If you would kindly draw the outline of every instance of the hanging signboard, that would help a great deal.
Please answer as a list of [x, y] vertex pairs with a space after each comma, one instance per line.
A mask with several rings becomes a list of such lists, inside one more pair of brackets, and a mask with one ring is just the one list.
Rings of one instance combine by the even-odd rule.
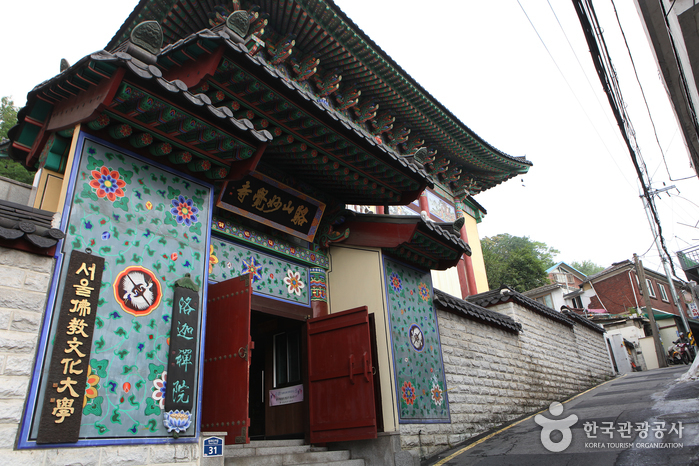
[[225, 184], [219, 196], [217, 207], [251, 218], [256, 221], [308, 241], [312, 242], [317, 230], [325, 208], [325, 204], [268, 177], [259, 173], [255, 172], [237, 181], [230, 181]]
[[45, 391], [42, 415], [40, 419], [37, 443], [73, 443], [78, 442], [86, 380], [89, 376], [88, 365], [90, 358], [93, 333], [104, 264], [104, 258], [75, 250], [70, 255], [63, 297], [59, 311], [58, 323], [50, 365], [46, 393]]

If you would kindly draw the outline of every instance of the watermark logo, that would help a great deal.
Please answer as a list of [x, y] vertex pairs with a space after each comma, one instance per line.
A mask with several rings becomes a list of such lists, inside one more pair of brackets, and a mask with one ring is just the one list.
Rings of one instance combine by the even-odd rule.
[[[595, 441], [584, 443], [585, 449], [654, 449], [683, 448], [683, 443], [670, 441], [676, 438], [681, 441], [684, 427], [681, 422], [667, 424], [665, 421], [647, 421], [632, 423], [633, 422], [585, 421], [582, 426], [586, 439], [613, 440], [608, 442]], [[572, 432], [571, 427], [580, 419], [574, 413], [562, 419], [563, 405], [558, 402], [552, 402], [549, 407], [548, 412], [552, 417], [561, 419], [552, 419], [538, 413], [533, 419], [542, 429], [540, 437], [543, 446], [550, 452], [558, 453], [567, 449], [572, 444]], [[561, 434], [561, 439], [557, 441], [552, 441], [552, 434], [558, 430]], [[618, 437], [621, 441], [613, 442]], [[635, 433], [636, 441], [632, 440]]]
[[[540, 414], [535, 416], [534, 421], [543, 428], [542, 429], [540, 438], [543, 445], [548, 451], [556, 453], [564, 451], [572, 443], [572, 433], [570, 427], [578, 421], [578, 415], [572, 414], [565, 418], [557, 419], [550, 419]], [[563, 405], [558, 402], [552, 402], [549, 407], [549, 414], [555, 417], [561, 416], [563, 412]], [[555, 431], [560, 431], [562, 435], [562, 439], [555, 443], [551, 438], [551, 434]]]

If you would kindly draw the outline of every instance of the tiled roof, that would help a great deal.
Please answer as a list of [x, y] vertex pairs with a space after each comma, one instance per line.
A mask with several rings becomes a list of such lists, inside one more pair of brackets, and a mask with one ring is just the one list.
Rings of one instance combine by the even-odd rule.
[[563, 310], [562, 313], [575, 322], [583, 325], [599, 333], [605, 333], [606, 330], [601, 326], [596, 324], [590, 320], [572, 311], [567, 310]]
[[62, 231], [51, 226], [54, 213], [7, 201], [0, 199], [0, 246], [14, 248], [21, 245], [21, 249], [42, 250], [48, 250], [54, 247], [65, 235]]
[[[405, 124], [424, 139], [427, 147], [439, 148], [439, 156], [449, 158], [454, 166], [462, 167], [464, 175], [461, 181], [476, 181], [480, 186], [462, 183], [469, 191], [480, 192], [527, 171], [532, 164], [524, 157], [515, 157], [501, 152], [477, 135], [418, 83], [375, 43], [331, 0], [289, 0], [280, 3], [274, 0], [262, 0], [254, 6], [270, 20], [266, 28], [282, 37], [292, 33], [295, 38], [294, 57], [314, 56], [320, 60], [320, 67], [325, 70], [337, 69], [343, 78], [340, 93], [348, 86], [357, 86], [362, 93], [362, 102], [375, 102], [396, 117], [396, 124]], [[132, 29], [143, 20], [154, 20], [162, 25], [165, 43], [170, 44], [186, 38], [195, 31], [210, 27], [211, 23], [206, 15], [221, 5], [230, 10], [230, 3], [219, 0], [196, 2], [189, 0], [141, 0], [107, 46], [108, 50], [116, 50], [127, 40]]]
[[[412, 158], [402, 156], [392, 148], [379, 142], [366, 130], [330, 106], [325, 104], [296, 81], [288, 78], [266, 62], [261, 54], [251, 56], [245, 47], [234, 42], [222, 31], [214, 32], [206, 29], [190, 35], [164, 48], [158, 56], [158, 66], [147, 64], [124, 51], [109, 52], [100, 51], [85, 57], [57, 76], [37, 86], [29, 93], [28, 104], [18, 115], [19, 125], [13, 128], [10, 135], [14, 142], [20, 142], [26, 117], [31, 119], [31, 107], [40, 95], [48, 101], [60, 102], [72, 97], [63, 89], [83, 89], [85, 81], [96, 80], [112, 75], [117, 68], [127, 68], [129, 80], [149, 93], [164, 95], [189, 113], [227, 131], [251, 147], [256, 147], [259, 143], [270, 142], [272, 147], [267, 149], [261, 162], [305, 180], [309, 184], [349, 203], [360, 204], [405, 205], [427, 186], [434, 187], [434, 181], [422, 165], [412, 162]], [[257, 131], [253, 123], [245, 118], [237, 119], [229, 108], [223, 105], [216, 107], [205, 93], [199, 93], [180, 80], [169, 81], [163, 77], [163, 63], [179, 52], [188, 57], [189, 47], [207, 47], [212, 50], [222, 45], [226, 48], [226, 56], [246, 65], [246, 75], [255, 75], [279, 99], [301, 104], [317, 124], [326, 124], [344, 138], [381, 162], [374, 172], [357, 162], [352, 155], [337, 155], [326, 163], [300, 163], [283, 151], [274, 151], [273, 135], [265, 129]], [[237, 153], [230, 156], [219, 153], [212, 155], [205, 151], [197, 154], [202, 158], [211, 160], [212, 165], [226, 170], [232, 160], [236, 160]], [[34, 141], [22, 141], [25, 150], [12, 150], [10, 156], [18, 160], [26, 158], [26, 151]], [[339, 170], [344, 177], [352, 177], [353, 184], [343, 183], [328, 174]], [[112, 103], [104, 111], [118, 120], [122, 115], [114, 110], [116, 104]], [[327, 163], [339, 165], [328, 171]], [[140, 121], [125, 121], [129, 124], [139, 125]], [[370, 189], [358, 189], [359, 186], [375, 186]], [[196, 156], [196, 149], [186, 148]], [[394, 169], [385, 170], [384, 164]], [[316, 162], [327, 157], [317, 157]]]
[[464, 254], [471, 255], [471, 248], [453, 231], [453, 223], [438, 223], [427, 220], [417, 215], [410, 215], [364, 214], [346, 211], [346, 222], [336, 227], [337, 230], [348, 229], [348, 238], [341, 240], [350, 245], [373, 247], [381, 247], [386, 255], [390, 255], [419, 267], [437, 270], [443, 270], [455, 266]]
[[572, 327], [575, 323], [561, 313], [546, 306], [518, 292], [507, 287], [506, 287], [467, 297], [466, 300], [486, 308], [495, 305], [512, 301], [542, 315], [558, 322]]
[[536, 296], [540, 294], [555, 290], [563, 286], [557, 283], [553, 284], [546, 285], [521, 293], [524, 295], [529, 297]]
[[628, 267], [633, 266], [633, 263], [629, 260], [625, 260], [620, 262], [615, 263], [610, 266], [602, 271], [590, 276], [586, 277], [583, 283], [587, 283], [595, 280], [600, 277], [621, 269]]
[[434, 302], [437, 308], [481, 322], [490, 325], [498, 327], [513, 333], [519, 333], [522, 329], [521, 324], [516, 322], [509, 316], [493, 311], [488, 310], [482, 307], [464, 300], [455, 297], [436, 289], [434, 291]]

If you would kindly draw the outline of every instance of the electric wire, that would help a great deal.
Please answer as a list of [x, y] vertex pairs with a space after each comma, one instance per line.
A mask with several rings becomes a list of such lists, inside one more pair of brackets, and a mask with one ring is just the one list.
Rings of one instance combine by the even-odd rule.
[[618, 26], [622, 36], [634, 73], [647, 113], [653, 129], [653, 133], [665, 166], [669, 179], [674, 182], [680, 180], [673, 179], [669, 169], [664, 151], [659, 140], [656, 125], [651, 113], [644, 89], [639, 77], [636, 65], [627, 40], [625, 32], [621, 24], [617, 9], [614, 0], [611, 0], [611, 2]]
[[632, 184], [626, 177], [625, 172], [621, 168], [613, 156], [611, 151], [603, 137], [600, 134], [596, 126], [583, 105], [552, 54], [550, 50], [536, 28], [520, 1], [521, 0], [516, 0], [525, 16], [556, 67], [575, 99], [581, 109], [595, 132], [597, 136], [622, 176], [629, 186], [633, 188]]
[[[667, 256], [671, 257], [667, 249], [662, 233], [662, 228], [653, 195], [650, 191], [649, 184], [646, 180], [648, 176], [648, 171], [642, 158], [640, 152], [630, 120], [625, 110], [625, 106], [617, 78], [605, 40], [602, 34], [594, 8], [589, 0], [573, 0], [574, 5], [589, 47], [591, 56], [601, 82], [607, 96], [614, 115], [620, 128], [623, 137], [643, 191], [642, 197], [645, 198], [652, 217], [651, 228], [655, 236], [656, 227], [660, 242], [661, 248]], [[673, 261], [669, 260], [673, 275], [676, 275]]]

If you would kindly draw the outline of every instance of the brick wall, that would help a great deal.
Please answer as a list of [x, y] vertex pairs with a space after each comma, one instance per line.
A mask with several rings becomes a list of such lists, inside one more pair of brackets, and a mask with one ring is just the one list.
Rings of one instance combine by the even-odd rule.
[[[597, 301], [593, 298], [589, 307], [601, 309], [603, 304], [609, 313], [622, 313], [637, 306], [644, 307], [645, 303], [644, 297], [638, 291], [635, 272], [628, 273], [628, 269], [617, 274], [594, 283], [594, 290], [597, 295]], [[666, 281], [659, 281], [647, 274], [646, 278], [650, 280], [652, 284], [655, 297], [651, 295], [650, 300], [652, 308], [678, 314], [677, 309], [672, 302], [669, 286]], [[668, 301], [664, 301], [658, 284], [663, 282], [668, 299]]]
[[416, 451], [422, 457], [430, 456], [455, 444], [484, 432], [500, 424], [547, 407], [552, 401], [561, 401], [611, 377], [612, 374], [603, 335], [579, 324], [572, 328], [512, 303], [506, 303], [488, 309], [508, 314], [523, 326], [523, 331], [518, 335], [447, 312], [438, 311], [438, 317], [451, 417], [451, 424], [400, 424], [402, 448]]
[[198, 444], [120, 446], [116, 447], [14, 450], [34, 362], [39, 334], [43, 319], [47, 292], [54, 264], [54, 259], [0, 247], [0, 464], [18, 466], [40, 466], [78, 464], [82, 466], [164, 464], [176, 463], [193, 466], [198, 463]]

